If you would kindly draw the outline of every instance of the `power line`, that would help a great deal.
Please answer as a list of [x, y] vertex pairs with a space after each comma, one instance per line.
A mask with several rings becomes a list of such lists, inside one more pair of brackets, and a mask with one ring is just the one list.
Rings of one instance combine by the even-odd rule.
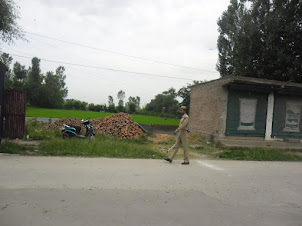
[[191, 67], [182, 65], [174, 64], [156, 60], [148, 59], [149, 58], [140, 57], [132, 55], [122, 53], [109, 50], [100, 48], [94, 47], [89, 46], [78, 43], [76, 43], [59, 39], [38, 34], [26, 31], [25, 32], [25, 33], [40, 37], [65, 43], [73, 45], [79, 46], [90, 49], [106, 52], [113, 54], [119, 55], [123, 56], [137, 59], [151, 62], [168, 65], [171, 66], [184, 68], [189, 69], [197, 70], [207, 72], [215, 73], [214, 71], [206, 70], [198, 68]]
[[[144, 75], [156, 77], [174, 79], [185, 80], [190, 81], [194, 81], [194, 79], [192, 79], [177, 77], [168, 76], [153, 74], [140, 72], [130, 71], [117, 69], [101, 67], [99, 66], [92, 66], [80, 64], [77, 64], [68, 62], [64, 62], [60, 61], [52, 60], [47, 59], [39, 58], [40, 59], [47, 62], [57, 63], [69, 65], [78, 66], [87, 68], [91, 68], [105, 70], [119, 72], [135, 74], [140, 75]], [[10, 54], [10, 55], [18, 57], [31, 59], [31, 57], [14, 54]]]
[[[92, 74], [86, 71], [80, 70], [70, 66], [67, 68], [70, 69], [84, 73], [90, 75], [94, 77], [98, 77], [103, 76], [101, 77], [106, 77], [106, 75], [102, 75], [98, 74], [99, 75]], [[33, 57], [32, 55], [18, 50], [8, 47], [6, 47], [4, 48], [10, 49], [17, 52]], [[82, 78], [78, 76], [76, 76], [80, 79], [84, 79]], [[88, 78], [85, 78], [85, 82], [87, 79]], [[12, 55], [11, 53], [10, 55]], [[73, 74], [72, 76], [74, 76]]]

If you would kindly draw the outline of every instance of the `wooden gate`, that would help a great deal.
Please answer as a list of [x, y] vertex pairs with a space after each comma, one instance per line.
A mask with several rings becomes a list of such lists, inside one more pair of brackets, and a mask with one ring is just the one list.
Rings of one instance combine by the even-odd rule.
[[5, 90], [4, 112], [4, 136], [5, 138], [16, 139], [16, 138], [23, 139], [25, 130], [25, 119], [26, 111], [27, 99], [27, 95], [26, 91], [21, 91], [7, 90], [6, 92]]

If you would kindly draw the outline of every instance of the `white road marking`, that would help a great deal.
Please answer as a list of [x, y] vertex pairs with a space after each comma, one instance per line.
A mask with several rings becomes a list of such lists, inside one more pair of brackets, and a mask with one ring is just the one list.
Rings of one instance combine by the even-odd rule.
[[219, 171], [226, 171], [224, 169], [211, 164], [203, 162], [199, 160], [197, 161], [200, 165], [205, 166], [212, 169]]

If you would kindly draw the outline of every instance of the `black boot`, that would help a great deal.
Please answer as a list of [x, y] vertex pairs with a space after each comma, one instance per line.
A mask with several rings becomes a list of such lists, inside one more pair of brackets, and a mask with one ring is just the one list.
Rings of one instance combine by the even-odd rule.
[[163, 159], [169, 162], [172, 163], [172, 160], [169, 158], [168, 158]]

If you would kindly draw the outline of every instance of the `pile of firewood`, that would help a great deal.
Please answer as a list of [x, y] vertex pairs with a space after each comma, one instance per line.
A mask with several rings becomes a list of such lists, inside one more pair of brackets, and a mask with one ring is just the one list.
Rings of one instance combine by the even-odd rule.
[[120, 114], [112, 115], [107, 117], [94, 120], [94, 121], [98, 123], [98, 124], [95, 128], [96, 133], [99, 133], [113, 136], [123, 138], [121, 139], [137, 138], [144, 134], [143, 130], [134, 122], [132, 117], [126, 113], [118, 113]]
[[65, 124], [71, 126], [80, 126], [83, 132], [84, 130], [85, 132], [85, 124], [84, 126], [81, 122], [81, 119], [73, 117], [69, 117], [67, 118], [63, 118], [56, 121], [52, 123], [47, 125], [47, 128], [50, 129], [59, 129], [63, 128], [64, 123]]
[[[104, 134], [122, 138], [122, 139], [137, 138], [144, 134], [143, 130], [134, 122], [132, 117], [125, 113], [119, 113], [119, 114], [108, 116], [108, 117], [91, 120], [95, 133]], [[66, 124], [72, 126], [80, 126], [82, 129], [82, 134], [86, 130], [84, 125], [81, 123], [81, 119], [77, 118], [73, 118], [63, 118], [52, 123], [47, 126], [48, 129], [59, 129], [63, 128], [63, 125]]]

